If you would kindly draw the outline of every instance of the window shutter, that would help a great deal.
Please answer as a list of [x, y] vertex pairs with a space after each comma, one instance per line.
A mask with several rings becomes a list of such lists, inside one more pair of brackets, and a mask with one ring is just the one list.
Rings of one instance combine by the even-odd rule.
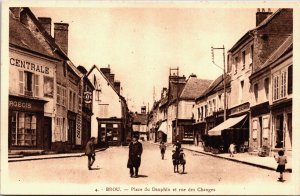
[[34, 75], [34, 92], [36, 97], [39, 96], [39, 76], [35, 74]]
[[23, 71], [19, 71], [19, 92], [20, 94], [24, 94], [24, 72]]

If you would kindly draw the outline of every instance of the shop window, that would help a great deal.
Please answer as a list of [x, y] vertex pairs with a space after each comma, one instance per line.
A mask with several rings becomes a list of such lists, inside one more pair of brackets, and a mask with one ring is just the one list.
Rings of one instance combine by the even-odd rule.
[[11, 144], [14, 146], [36, 146], [36, 131], [37, 125], [36, 127], [37, 122], [36, 115], [28, 113], [22, 112], [13, 112], [13, 114], [11, 118]]
[[56, 120], [56, 126], [55, 141], [61, 141], [65, 142], [66, 140], [66, 136], [65, 127], [66, 125], [65, 118], [61, 117], [57, 117]]
[[288, 94], [292, 94], [293, 88], [293, 69], [292, 65], [288, 67], [288, 85], [287, 83], [288, 89]]
[[275, 137], [275, 148], [280, 148], [284, 147], [283, 144], [283, 114], [279, 115], [277, 115], [276, 118], [276, 127], [275, 132], [276, 130]]

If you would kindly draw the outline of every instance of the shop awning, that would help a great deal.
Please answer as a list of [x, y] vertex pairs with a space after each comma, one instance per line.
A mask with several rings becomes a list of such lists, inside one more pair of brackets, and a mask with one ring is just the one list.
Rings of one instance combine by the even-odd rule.
[[232, 127], [243, 120], [247, 115], [246, 113], [245, 115], [237, 117], [230, 118], [225, 121], [212, 129], [208, 131], [208, 135], [211, 136], [216, 136], [221, 135], [222, 130], [224, 130]]
[[160, 126], [158, 130], [159, 131], [163, 132], [163, 133], [167, 134], [167, 122], [165, 121], [163, 121]]

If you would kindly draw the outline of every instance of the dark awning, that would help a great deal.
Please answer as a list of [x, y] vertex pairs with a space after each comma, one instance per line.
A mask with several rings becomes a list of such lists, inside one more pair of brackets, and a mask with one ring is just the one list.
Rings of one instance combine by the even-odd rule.
[[224, 130], [232, 127], [242, 121], [247, 115], [246, 113], [245, 115], [244, 115], [237, 117], [230, 118], [225, 121], [212, 129], [208, 131], [208, 135], [211, 136], [216, 136], [221, 135], [222, 130]]

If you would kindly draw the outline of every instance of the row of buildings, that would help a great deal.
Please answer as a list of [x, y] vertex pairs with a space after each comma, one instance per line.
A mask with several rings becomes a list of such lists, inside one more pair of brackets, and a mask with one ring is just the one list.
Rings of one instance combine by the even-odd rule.
[[97, 137], [98, 145], [119, 145], [126, 142], [131, 136], [131, 131], [132, 116], [129, 111], [126, 101], [121, 94], [121, 85], [120, 81], [115, 80], [115, 76], [111, 71], [110, 67], [100, 68], [95, 65], [88, 71], [82, 66], [75, 66], [68, 56], [68, 23], [54, 23], [54, 30], [52, 38], [52, 19], [47, 17], [36, 17], [28, 7], [11, 7], [9, 11], [9, 105], [8, 139], [9, 150], [48, 150], [61, 152], [82, 149], [91, 136]]
[[267, 156], [282, 148], [291, 153], [292, 147], [292, 107], [293, 75], [293, 9], [279, 9], [273, 13], [269, 10], [258, 9], [256, 16], [256, 27], [246, 32], [227, 52], [227, 65], [225, 74], [212, 81], [201, 80], [192, 75], [187, 79], [183, 76], [170, 74], [168, 88], [163, 88], [160, 100], [155, 102], [149, 115], [148, 124], [150, 139], [157, 141], [164, 141], [171, 143], [177, 140], [194, 144], [202, 143], [205, 150], [226, 151], [230, 143], [236, 143], [238, 151], [243, 152], [247, 150], [255, 155], [264, 152]]

